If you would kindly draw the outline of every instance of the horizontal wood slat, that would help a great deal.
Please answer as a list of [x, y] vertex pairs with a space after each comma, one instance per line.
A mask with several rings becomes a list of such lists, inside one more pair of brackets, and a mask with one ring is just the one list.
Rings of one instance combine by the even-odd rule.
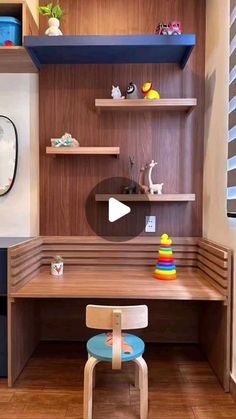
[[[117, 242], [113, 241], [108, 241], [101, 237], [95, 236], [42, 236], [42, 238], [44, 245], [51, 244], [56, 244], [54, 245], [63, 244], [81, 244], [79, 245], [86, 244], [104, 244], [109, 247], [118, 246], [123, 246], [128, 244], [128, 246], [133, 244], [142, 245], [142, 244], [151, 245], [155, 244], [158, 250], [160, 241], [160, 237], [156, 236], [152, 237], [144, 236], [134, 238], [126, 237], [121, 243], [121, 236]], [[174, 240], [174, 245], [198, 245], [199, 237], [174, 237], [173, 242]]]
[[8, 250], [10, 250], [11, 258], [18, 257], [24, 254], [29, 252], [31, 250], [36, 248], [40, 246], [43, 242], [42, 238], [36, 238], [32, 239], [29, 239], [29, 241], [27, 241], [21, 244], [22, 243], [13, 246]]
[[[110, 251], [114, 252], [118, 251], [127, 252], [125, 251], [134, 252], [138, 252], [142, 251], [142, 253], [154, 252], [158, 253], [159, 244], [153, 245], [147, 244], [143, 245], [131, 244], [125, 244], [119, 245], [121, 244], [112, 244], [112, 246], [108, 245], [100, 244], [93, 244], [91, 248], [91, 244], [56, 244], [46, 245], [44, 244], [42, 249], [44, 255], [48, 252], [55, 251], [63, 251], [64, 253], [71, 252], [78, 252], [89, 251], [87, 252], [96, 251], [105, 252]], [[198, 251], [198, 246], [196, 245], [190, 246], [192, 245], [179, 245], [173, 244], [173, 250], [175, 253], [179, 252], [183, 252], [190, 253], [188, 252], [197, 253]]]
[[198, 242], [199, 247], [206, 250], [210, 253], [221, 258], [226, 260], [228, 259], [228, 255], [229, 249], [225, 248], [224, 247], [217, 244], [212, 244], [212, 242], [205, 240], [200, 239]]
[[30, 260], [31, 258], [40, 256], [41, 258], [42, 256], [42, 250], [41, 246], [38, 246], [25, 255], [25, 254], [18, 257], [11, 258], [11, 267], [13, 268], [17, 268], [15, 267], [21, 266], [21, 264], [26, 262]]
[[39, 264], [40, 267], [41, 263], [41, 252], [37, 254], [36, 255], [26, 259], [23, 263], [23, 261], [16, 267], [12, 266], [11, 273], [13, 277], [18, 275], [23, 272], [24, 272], [32, 266], [36, 264]]
[[213, 279], [207, 274], [199, 269], [200, 275], [219, 292], [226, 297], [228, 296], [228, 289], [224, 288], [220, 285]]
[[[127, 251], [129, 250], [123, 251], [118, 250], [116, 251], [100, 251], [102, 252], [92, 250], [88, 251], [77, 251], [79, 252], [73, 251], [74, 252], [68, 251], [66, 252], [62, 250], [60, 255], [64, 258], [78, 258], [82, 259], [98, 258], [102, 258], [106, 261], [106, 258], [134, 258], [138, 259], [147, 258], [154, 260], [157, 258], [158, 252], [148, 251], [141, 252], [140, 250], [136, 252], [134, 251]], [[174, 258], [177, 259], [183, 258], [190, 259], [197, 259], [197, 252], [179, 252], [175, 251], [174, 254]], [[43, 253], [43, 258], [52, 258], [56, 255], [56, 251], [48, 251]]]
[[217, 284], [222, 286], [223, 288], [227, 288], [227, 281], [225, 280], [213, 271], [206, 266], [200, 262], [198, 262], [198, 267], [205, 273], [213, 279]]
[[200, 255], [198, 255], [198, 261], [199, 261], [203, 264], [208, 268], [215, 272], [220, 276], [225, 279], [226, 277], [227, 279], [227, 269], [223, 269], [218, 266], [217, 265], [206, 258]]
[[212, 262], [218, 266], [222, 268], [227, 269], [228, 265], [228, 264], [227, 260], [219, 259], [221, 258], [217, 257], [203, 249], [199, 248], [198, 250], [198, 254], [202, 256]]
[[[92, 258], [72, 258], [64, 259], [65, 265], [69, 264], [70, 265], [85, 265], [83, 266], [92, 265], [111, 266], [109, 265], [122, 266], [126, 265], [129, 266], [151, 266], [155, 267], [155, 259], [143, 258], [126, 258], [128, 259], [122, 258], [112, 258], [110, 257], [106, 259], [96, 258], [90, 257]], [[197, 259], [176, 259], [176, 265], [184, 267], [185, 266], [192, 266], [197, 267]], [[42, 264], [49, 265], [52, 259], [50, 258], [43, 258]]]
[[13, 246], [9, 248], [8, 254], [9, 264], [8, 262], [9, 278], [9, 290], [11, 291], [14, 289], [18, 288], [26, 283], [39, 272], [42, 262], [42, 238], [36, 238], [34, 239], [30, 239], [26, 242], [19, 244]]
[[230, 250], [222, 246], [219, 246], [212, 242], [207, 240], [199, 240], [198, 267], [215, 287], [220, 291], [225, 294], [227, 294], [228, 284], [228, 280], [230, 279], [229, 264], [230, 263], [229, 256], [231, 254]]

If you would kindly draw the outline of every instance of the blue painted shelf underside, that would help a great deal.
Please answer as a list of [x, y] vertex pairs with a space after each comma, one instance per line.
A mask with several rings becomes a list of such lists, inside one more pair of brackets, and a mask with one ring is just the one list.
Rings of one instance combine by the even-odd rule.
[[99, 64], [138, 63], [178, 63], [183, 69], [196, 43], [196, 38], [194, 34], [185, 34], [183, 35], [138, 35], [116, 36], [105, 36], [101, 35], [93, 36], [60, 36], [56, 37], [38, 36], [29, 36], [24, 38], [24, 44], [35, 64], [39, 69], [45, 64], [82, 64], [95, 63]]

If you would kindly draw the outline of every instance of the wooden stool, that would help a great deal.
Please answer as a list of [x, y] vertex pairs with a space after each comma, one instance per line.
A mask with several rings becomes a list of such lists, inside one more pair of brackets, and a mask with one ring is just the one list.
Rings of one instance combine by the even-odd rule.
[[86, 326], [90, 328], [99, 329], [112, 330], [112, 334], [100, 334], [93, 337], [87, 342], [88, 360], [86, 363], [84, 371], [84, 419], [92, 419], [92, 395], [94, 380], [94, 368], [97, 363], [101, 361], [112, 362], [112, 369], [121, 369], [122, 362], [134, 361], [136, 366], [135, 383], [140, 388], [140, 419], [147, 419], [148, 415], [148, 372], [146, 362], [142, 357], [145, 347], [144, 342], [138, 337], [130, 334], [126, 334], [122, 337], [122, 330], [146, 328], [148, 324], [148, 309], [146, 305], [132, 306], [104, 306], [88, 305], [86, 308]]

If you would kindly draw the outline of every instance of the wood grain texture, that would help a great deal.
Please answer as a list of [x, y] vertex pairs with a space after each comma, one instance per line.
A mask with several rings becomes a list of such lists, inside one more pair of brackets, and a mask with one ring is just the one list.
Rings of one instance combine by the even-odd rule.
[[130, 100], [108, 99], [95, 99], [95, 108], [100, 111], [110, 111], [114, 110], [119, 111], [148, 111], [183, 111], [189, 113], [194, 109], [197, 104], [197, 100], [193, 98], [187, 99], [162, 99], [157, 100], [129, 99]]
[[[149, 373], [149, 419], [166, 419], [170, 418], [183, 419], [203, 419], [236, 418], [236, 406], [230, 394], [225, 394], [203, 354], [197, 345], [174, 345], [146, 344], [144, 357], [148, 365]], [[87, 358], [84, 343], [68, 342], [69, 343], [46, 342], [41, 343], [17, 381], [14, 389], [8, 389], [5, 380], [0, 380], [0, 419], [58, 419], [62, 418], [73, 419], [82, 419], [83, 405], [83, 368]], [[100, 363], [96, 368], [96, 387], [94, 391], [94, 405], [93, 418], [139, 419], [139, 392], [134, 386], [134, 368], [132, 364], [126, 363], [120, 372], [112, 371], [109, 363]]]
[[39, 330], [38, 323], [39, 319], [37, 313], [35, 304], [33, 300], [22, 300], [14, 301], [10, 298], [8, 298], [8, 382], [9, 386], [12, 386], [14, 382], [24, 367], [39, 342]]
[[47, 269], [33, 276], [35, 277], [16, 291], [12, 291], [9, 295], [13, 298], [135, 298], [179, 300], [215, 300], [222, 301], [226, 298], [206, 281], [202, 277], [197, 270], [179, 269], [177, 279], [172, 281], [159, 281], [154, 279], [152, 275], [153, 270], [149, 268], [113, 267], [96, 267], [96, 274], [93, 268], [88, 266], [74, 269], [70, 267], [61, 279], [51, 276]]
[[[228, 248], [216, 244], [208, 240], [203, 240], [199, 239], [199, 249], [201, 253], [197, 255], [202, 259], [198, 263], [199, 268], [203, 275], [215, 288], [224, 293], [226, 297], [226, 301], [225, 305], [215, 303], [215, 307], [206, 305], [205, 309], [202, 313], [202, 320], [200, 323], [199, 341], [211, 365], [226, 392], [230, 390], [230, 381], [232, 341], [232, 255], [232, 251]], [[228, 285], [225, 287], [225, 282]], [[221, 266], [219, 266], [221, 260]]]
[[21, 46], [15, 47], [0, 47], [0, 73], [36, 73], [37, 70], [25, 48]]
[[68, 341], [86, 341], [95, 333], [86, 327], [85, 320], [85, 313], [87, 304], [120, 305], [134, 305], [145, 304], [148, 306], [149, 320], [148, 328], [134, 332], [146, 342], [162, 342], [197, 343], [199, 338], [198, 333], [200, 316], [204, 302], [198, 301], [190, 301], [178, 300], [178, 301], [131, 299], [90, 299], [47, 299], [37, 300], [38, 304], [38, 311], [40, 318], [40, 334], [41, 340]]
[[42, 249], [41, 247], [42, 243], [42, 238], [34, 238], [26, 241], [21, 244], [15, 245], [8, 249], [8, 292], [10, 293], [13, 289], [17, 289], [27, 282], [39, 271], [41, 265], [42, 253], [41, 255]]
[[[40, 218], [40, 231], [42, 235], [94, 235], [93, 231], [88, 224], [85, 212], [85, 203], [89, 193], [97, 183], [106, 178], [117, 176], [129, 177], [129, 155], [134, 156], [136, 162], [135, 175], [136, 181], [142, 165], [154, 159], [158, 161], [158, 167], [153, 175], [155, 182], [164, 182], [165, 193], [195, 193], [197, 199], [184, 207], [177, 202], [173, 204], [163, 203], [161, 207], [152, 206], [152, 215], [157, 215], [159, 220], [157, 235], [166, 230], [171, 236], [201, 236], [202, 224], [202, 181], [204, 122], [204, 86], [205, 0], [174, 0], [170, 1], [152, 0], [107, 1], [101, 0], [62, 0], [61, 4], [65, 12], [65, 18], [62, 24], [62, 30], [65, 35], [114, 34], [144, 34], [153, 33], [158, 22], [170, 19], [170, 14], [182, 22], [185, 33], [197, 33], [197, 44], [185, 69], [181, 71], [175, 64], [99, 65], [49, 66], [42, 69], [40, 73], [40, 192], [41, 211]], [[146, 80], [152, 80], [154, 88], [160, 90], [162, 98], [196, 98], [199, 104], [188, 117], [184, 112], [126, 112], [98, 113], [94, 108], [95, 99], [110, 98], [111, 84], [118, 84], [123, 93], [131, 80], [141, 87]], [[45, 148], [49, 143], [50, 138], [60, 136], [65, 132], [71, 132], [80, 142], [82, 146], [119, 146], [121, 151], [120, 160], [100, 160], [96, 157], [87, 157], [80, 161], [63, 157], [59, 159], [50, 159], [45, 154]], [[45, 29], [46, 19], [41, 19], [40, 30], [43, 35]], [[129, 234], [125, 226], [123, 236]]]

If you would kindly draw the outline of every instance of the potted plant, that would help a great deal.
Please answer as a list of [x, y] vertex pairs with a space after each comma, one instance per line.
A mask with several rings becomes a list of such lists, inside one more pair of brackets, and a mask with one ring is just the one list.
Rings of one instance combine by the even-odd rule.
[[56, 4], [50, 3], [45, 6], [39, 6], [38, 11], [39, 9], [39, 13], [45, 16], [48, 16], [49, 18], [48, 22], [49, 26], [47, 30], [45, 31], [45, 35], [52, 36], [54, 36], [63, 35], [60, 29], [59, 30], [60, 23], [60, 19], [61, 19], [63, 15], [63, 11], [59, 3], [57, 2]]

